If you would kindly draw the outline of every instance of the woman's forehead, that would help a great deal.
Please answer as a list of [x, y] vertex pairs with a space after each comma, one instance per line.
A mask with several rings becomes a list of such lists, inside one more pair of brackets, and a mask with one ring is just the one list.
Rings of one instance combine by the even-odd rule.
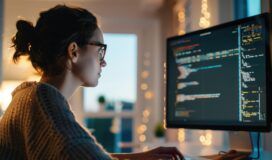
[[97, 42], [104, 43], [103, 34], [101, 30], [102, 29], [97, 28], [99, 29], [96, 29], [91, 39], [89, 40]]

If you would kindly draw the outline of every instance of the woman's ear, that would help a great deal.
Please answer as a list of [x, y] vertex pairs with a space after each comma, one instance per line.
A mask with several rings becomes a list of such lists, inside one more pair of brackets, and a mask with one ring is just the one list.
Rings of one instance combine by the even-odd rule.
[[69, 44], [67, 49], [68, 53], [68, 59], [72, 61], [70, 62], [76, 63], [78, 61], [79, 55], [79, 47], [76, 42], [73, 42]]

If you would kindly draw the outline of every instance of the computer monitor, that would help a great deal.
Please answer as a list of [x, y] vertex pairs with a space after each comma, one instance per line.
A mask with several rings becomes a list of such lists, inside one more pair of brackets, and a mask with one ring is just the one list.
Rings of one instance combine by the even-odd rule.
[[189, 33], [184, 35], [172, 37], [167, 39], [167, 70], [166, 77], [167, 81], [166, 98], [166, 127], [171, 128], [211, 129], [220, 130], [257, 131], [270, 131], [271, 123], [271, 90], [270, 86], [271, 78], [271, 65], [269, 39], [269, 13], [259, 15], [219, 25], [209, 28]]

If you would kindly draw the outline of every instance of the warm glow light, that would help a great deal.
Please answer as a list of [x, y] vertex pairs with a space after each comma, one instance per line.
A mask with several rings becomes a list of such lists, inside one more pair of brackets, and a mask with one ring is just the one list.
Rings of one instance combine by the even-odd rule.
[[142, 83], [141, 86], [142, 91], [143, 90], [147, 90], [148, 89], [148, 85], [146, 83]]
[[185, 34], [185, 31], [183, 30], [179, 30], [178, 34], [181, 35]]
[[143, 124], [141, 125], [137, 128], [137, 130], [138, 134], [142, 134], [147, 130], [147, 126]]
[[147, 130], [147, 126], [145, 124], [141, 124], [137, 129], [138, 134], [142, 134]]
[[212, 133], [208, 131], [205, 135], [201, 135], [199, 138], [200, 141], [202, 145], [209, 146], [212, 144]]
[[142, 142], [146, 141], [146, 135], [144, 134], [147, 130], [148, 128], [146, 124], [148, 123], [149, 119], [150, 111], [147, 109], [146, 109], [142, 112], [143, 118], [142, 116], [142, 121], [143, 123], [139, 126], [137, 128], [137, 133], [140, 134], [139, 139], [140, 142]]
[[179, 13], [178, 11], [178, 20], [181, 24], [182, 23], [185, 21], [185, 15], [184, 11], [180, 11]]
[[174, 7], [173, 10], [175, 13], [177, 20], [178, 24], [177, 29], [177, 33], [178, 35], [182, 35], [185, 34], [185, 28], [186, 14], [185, 9], [184, 5], [185, 7], [185, 2], [180, 0], [180, 1], [177, 2]]
[[137, 132], [138, 134], [142, 134], [141, 131], [140, 127], [137, 127]]
[[20, 81], [3, 81], [1, 86], [0, 93], [0, 105], [3, 111], [5, 111], [7, 108], [12, 99], [12, 95], [11, 94], [14, 89], [22, 82]]
[[207, 11], [204, 15], [205, 18], [208, 19], [210, 18], [210, 13], [208, 12]]
[[142, 150], [144, 152], [148, 151], [149, 150], [148, 146], [144, 146]]
[[37, 75], [33, 75], [29, 77], [28, 76], [27, 81], [39, 81], [41, 77], [42, 76]]
[[141, 73], [141, 77], [145, 79], [146, 78], [149, 76], [149, 72], [148, 71], [144, 71]]
[[[163, 125], [164, 129], [167, 129], [166, 124], [166, 106], [164, 105], [163, 109], [164, 107], [164, 116]], [[164, 98], [164, 103], [165, 101], [165, 96]]]
[[148, 99], [152, 99], [153, 97], [153, 92], [149, 91], [148, 90], [145, 94], [145, 98]]
[[142, 124], [140, 127], [140, 128], [144, 133], [147, 129], [147, 126]]
[[166, 129], [167, 129], [166, 125], [166, 121], [164, 117], [163, 124], [163, 128]]
[[143, 112], [143, 117], [148, 117], [150, 115], [150, 111], [147, 109], [146, 108]]
[[178, 139], [179, 143], [181, 143], [185, 141], [185, 130], [183, 129], [178, 129]]
[[140, 135], [139, 140], [141, 141], [139, 142], [144, 142], [146, 140], [146, 136], [144, 135]]
[[185, 22], [185, 13], [182, 9], [182, 11], [179, 11], [178, 14], [178, 20], [179, 24], [178, 29], [179, 27], [178, 31], [178, 34], [181, 35], [185, 34], [184, 26]]
[[202, 0], [201, 11], [202, 17], [200, 17], [199, 24], [200, 27], [202, 28], [206, 28], [210, 26], [210, 18], [211, 16], [209, 12], [208, 11], [208, 1], [206, 0]]
[[[149, 85], [148, 83], [144, 81], [145, 80], [150, 76], [150, 74], [148, 70], [149, 67], [151, 62], [150, 63], [149, 57], [150, 59], [150, 54], [151, 53], [147, 52], [144, 55], [144, 57], [143, 64], [145, 68], [141, 73], [141, 78], [144, 79], [142, 83], [141, 82], [140, 89], [143, 91], [145, 100], [149, 100], [153, 98], [153, 93], [150, 91], [148, 91], [149, 87]], [[150, 112], [148, 109], [144, 109], [142, 113], [142, 124], [137, 127], [137, 132], [139, 135], [138, 139], [139, 139], [140, 142], [145, 142], [147, 138], [145, 134], [145, 133], [148, 129], [148, 127], [147, 123], [149, 122], [149, 118]], [[147, 146], [142, 150], [146, 150], [148, 149]]]

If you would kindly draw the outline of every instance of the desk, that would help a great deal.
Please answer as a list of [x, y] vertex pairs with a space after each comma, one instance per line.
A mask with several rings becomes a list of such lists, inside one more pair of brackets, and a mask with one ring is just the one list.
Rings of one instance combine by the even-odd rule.
[[[185, 157], [186, 159], [187, 160], [208, 160], [205, 158], [199, 157], [201, 156], [214, 155], [219, 153], [219, 151], [229, 151], [230, 149], [226, 146], [200, 146], [199, 144], [185, 143], [187, 142], [183, 143], [179, 144], [180, 143], [171, 143], [167, 142], [163, 143], [159, 143], [155, 142], [157, 143], [144, 143], [145, 146], [148, 146], [148, 148], [155, 148], [160, 146], [167, 147], [177, 147]], [[272, 152], [265, 151], [261, 151], [260, 160], [272, 160]]]

